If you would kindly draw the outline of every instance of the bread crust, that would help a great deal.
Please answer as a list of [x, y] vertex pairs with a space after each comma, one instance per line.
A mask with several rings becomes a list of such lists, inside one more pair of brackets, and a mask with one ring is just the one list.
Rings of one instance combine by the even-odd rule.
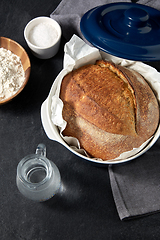
[[64, 104], [63, 111], [63, 117], [68, 124], [63, 132], [63, 135], [75, 137], [79, 140], [81, 147], [84, 148], [91, 157], [100, 158], [105, 161], [116, 158], [122, 153], [138, 147], [153, 135], [158, 125], [159, 119], [159, 108], [157, 100], [153, 92], [145, 80], [139, 73], [103, 60], [98, 60], [95, 65], [86, 65], [67, 74], [62, 81], [61, 87], [60, 96]]

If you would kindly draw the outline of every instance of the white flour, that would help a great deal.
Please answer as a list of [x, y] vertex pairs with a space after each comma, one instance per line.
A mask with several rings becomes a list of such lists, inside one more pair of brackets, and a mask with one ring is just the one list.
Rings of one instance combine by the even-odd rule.
[[18, 91], [25, 79], [25, 75], [21, 61], [19, 57], [11, 52], [10, 50], [7, 50], [1, 47], [0, 50], [0, 100], [3, 100], [8, 98], [13, 95]]

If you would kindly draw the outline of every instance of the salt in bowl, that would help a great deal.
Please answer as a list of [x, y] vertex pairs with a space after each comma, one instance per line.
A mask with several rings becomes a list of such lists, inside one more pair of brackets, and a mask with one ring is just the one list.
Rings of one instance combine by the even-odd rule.
[[37, 17], [30, 21], [26, 26], [24, 30], [24, 37], [26, 41], [34, 56], [41, 59], [48, 59], [56, 55], [59, 49], [61, 37], [61, 28], [59, 24], [54, 20], [49, 17]]

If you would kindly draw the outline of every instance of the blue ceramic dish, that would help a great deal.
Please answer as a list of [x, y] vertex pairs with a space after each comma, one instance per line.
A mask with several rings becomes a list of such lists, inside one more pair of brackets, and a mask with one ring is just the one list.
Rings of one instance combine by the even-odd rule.
[[141, 4], [129, 3], [122, 2], [120, 3], [113, 3], [99, 6], [90, 10], [82, 17], [80, 25], [81, 31], [85, 38], [94, 46], [103, 51], [113, 55], [119, 57], [132, 60], [141, 61], [151, 61], [160, 60], [160, 11], [150, 7]]

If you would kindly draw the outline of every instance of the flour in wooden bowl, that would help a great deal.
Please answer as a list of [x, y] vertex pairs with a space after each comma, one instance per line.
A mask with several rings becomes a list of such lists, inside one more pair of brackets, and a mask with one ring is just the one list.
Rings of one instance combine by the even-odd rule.
[[13, 95], [19, 90], [23, 83], [25, 79], [25, 73], [21, 62], [20, 57], [14, 54], [9, 50], [6, 49], [2, 47], [0, 49], [0, 101], [7, 99]]

